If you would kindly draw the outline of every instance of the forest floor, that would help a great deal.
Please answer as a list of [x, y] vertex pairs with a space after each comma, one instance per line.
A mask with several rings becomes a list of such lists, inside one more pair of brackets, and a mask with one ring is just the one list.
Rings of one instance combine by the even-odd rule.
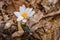
[[[60, 40], [60, 0], [0, 0], [0, 40]], [[30, 30], [32, 30], [33, 31], [33, 35], [32, 35], [29, 37], [29, 34], [26, 33], [23, 34], [23, 36], [18, 36], [18, 37], [17, 36], [14, 36], [14, 37], [12, 36], [13, 34], [14, 33], [18, 31], [17, 26], [18, 25], [16, 20], [16, 16], [14, 15], [14, 11], [19, 11], [19, 6], [23, 5], [23, 4], [26, 5], [26, 7], [34, 8], [35, 11], [36, 12], [33, 17], [29, 18], [29, 20], [26, 22], [26, 24], [30, 28]], [[8, 26], [6, 26], [8, 24]], [[18, 34], [15, 34], [18, 35]], [[9, 23], [9, 24], [8, 23]], [[27, 35], [26, 34], [27, 34]]]

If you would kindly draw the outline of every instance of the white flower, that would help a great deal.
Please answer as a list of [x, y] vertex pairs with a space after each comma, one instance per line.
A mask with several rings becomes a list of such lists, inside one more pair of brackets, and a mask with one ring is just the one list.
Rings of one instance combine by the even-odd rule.
[[34, 15], [35, 11], [33, 11], [33, 8], [26, 8], [25, 5], [22, 5], [21, 7], [20, 5], [19, 12], [14, 12], [14, 13], [17, 17], [17, 21], [27, 22], [26, 21], [28, 20], [26, 19]]

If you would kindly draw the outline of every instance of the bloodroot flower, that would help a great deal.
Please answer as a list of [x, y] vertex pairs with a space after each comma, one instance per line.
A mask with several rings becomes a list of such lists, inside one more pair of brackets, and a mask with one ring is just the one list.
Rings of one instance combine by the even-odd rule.
[[35, 12], [34, 10], [33, 12], [33, 8], [26, 8], [25, 5], [22, 5], [21, 7], [20, 5], [19, 12], [14, 12], [14, 13], [17, 17], [17, 21], [19, 21], [26, 22], [27, 20], [27, 18], [29, 18], [33, 16]]

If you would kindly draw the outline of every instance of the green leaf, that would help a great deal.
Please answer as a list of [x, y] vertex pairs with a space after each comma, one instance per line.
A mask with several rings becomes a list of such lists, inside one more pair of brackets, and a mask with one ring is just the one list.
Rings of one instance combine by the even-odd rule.
[[24, 24], [20, 25], [22, 26], [23, 30], [29, 33], [31, 32], [30, 28], [26, 25]]

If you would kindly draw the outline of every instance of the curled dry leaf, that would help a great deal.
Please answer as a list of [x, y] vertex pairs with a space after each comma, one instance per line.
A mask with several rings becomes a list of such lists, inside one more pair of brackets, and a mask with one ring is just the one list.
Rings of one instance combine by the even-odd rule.
[[0, 25], [0, 33], [1, 31], [2, 33], [5, 26], [5, 22], [2, 22]]
[[37, 33], [34, 33], [33, 36], [38, 39], [41, 39]]
[[41, 11], [37, 11], [39, 12], [37, 13], [32, 17], [30, 19], [26, 24], [31, 27], [33, 24], [39, 22], [39, 20], [43, 17], [43, 13]]
[[0, 15], [0, 22], [3, 18], [2, 15], [1, 17]]
[[54, 40], [59, 40], [60, 34], [60, 27], [56, 28], [56, 30], [54, 30]]
[[55, 4], [59, 1], [57, 0], [48, 0], [49, 3], [51, 3]]
[[[37, 11], [39, 12], [34, 15], [34, 19], [31, 19], [35, 22], [37, 22], [44, 16], [42, 12], [41, 11]], [[38, 17], [39, 17], [39, 18], [38, 19]]]
[[45, 28], [46, 29], [50, 29], [52, 26], [50, 22], [46, 22], [44, 29]]
[[1, 0], [0, 2], [0, 7], [1, 9], [4, 4]]
[[9, 19], [8, 15], [4, 15], [4, 21], [7, 21]]
[[30, 3], [33, 4], [34, 4], [36, 0], [30, 0]]
[[6, 29], [10, 28], [13, 23], [12, 19], [11, 21], [10, 19], [5, 25], [4, 29]]
[[40, 28], [42, 27], [42, 23], [39, 23], [33, 26], [32, 27], [31, 29], [33, 32], [39, 28]]
[[19, 6], [23, 4], [23, 0], [11, 0], [14, 5], [15, 9], [18, 10]]
[[20, 36], [25, 32], [21, 30], [20, 31], [14, 32], [12, 35], [12, 37], [19, 37]]
[[3, 18], [4, 17], [0, 16], [0, 24], [3, 23]]

